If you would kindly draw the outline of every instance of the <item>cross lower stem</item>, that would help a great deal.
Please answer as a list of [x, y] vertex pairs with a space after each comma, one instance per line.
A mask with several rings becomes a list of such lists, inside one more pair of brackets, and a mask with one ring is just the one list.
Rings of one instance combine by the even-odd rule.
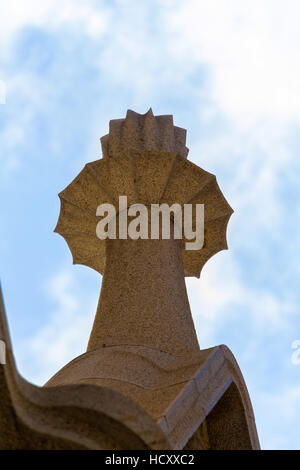
[[175, 354], [183, 354], [199, 350], [199, 346], [187, 296], [181, 253], [181, 240], [130, 240], [108, 240], [106, 242], [106, 266], [102, 282], [101, 294], [93, 327], [88, 344], [88, 351], [99, 348], [105, 345], [141, 345], [155, 348]]

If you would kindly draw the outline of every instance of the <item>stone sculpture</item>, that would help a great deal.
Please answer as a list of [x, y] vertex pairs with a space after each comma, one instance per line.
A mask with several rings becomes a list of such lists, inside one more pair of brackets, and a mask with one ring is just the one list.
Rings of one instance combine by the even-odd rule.
[[[233, 211], [220, 191], [215, 177], [187, 160], [188, 150], [185, 145], [186, 131], [173, 125], [173, 116], [154, 116], [150, 109], [144, 116], [128, 110], [126, 118], [110, 121], [109, 134], [101, 139], [103, 158], [87, 165], [67, 188], [60, 193], [61, 209], [56, 231], [64, 237], [73, 255], [73, 262], [90, 266], [103, 275], [100, 299], [86, 353], [76, 358], [55, 374], [43, 388], [33, 386], [20, 377], [15, 368], [11, 347], [8, 345], [8, 363], [0, 368], [2, 402], [0, 406], [1, 421], [9, 431], [9, 436], [4, 436], [4, 426], [0, 423], [0, 448], [62, 448], [131, 449], [260, 449], [251, 402], [241, 372], [230, 350], [223, 346], [200, 350], [189, 305], [184, 276], [199, 276], [203, 266], [210, 257], [227, 247], [226, 238], [227, 223]], [[96, 214], [99, 204], [111, 204], [118, 208], [118, 198], [125, 195], [129, 204], [143, 204], [147, 207], [153, 204], [204, 204], [204, 244], [200, 250], [185, 250], [185, 241], [172, 236], [165, 240], [161, 235], [156, 239], [99, 239], [95, 233], [99, 218]], [[10, 344], [2, 305], [0, 337]]]

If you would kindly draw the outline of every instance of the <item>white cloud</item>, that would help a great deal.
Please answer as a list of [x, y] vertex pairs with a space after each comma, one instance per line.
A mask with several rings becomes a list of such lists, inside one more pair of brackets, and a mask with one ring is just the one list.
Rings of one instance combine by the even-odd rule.
[[241, 127], [247, 127], [261, 118], [281, 121], [300, 120], [300, 65], [298, 60], [300, 41], [300, 32], [298, 23], [300, 12], [300, 3], [296, 0], [272, 0], [244, 2], [237, 0], [213, 0], [209, 1], [189, 0], [185, 2], [167, 3], [168, 7], [165, 14], [165, 26], [168, 32], [170, 52], [189, 70], [194, 67], [196, 63], [205, 65], [210, 75], [209, 90], [213, 104]]
[[[16, 73], [9, 77], [6, 92], [6, 103], [0, 111], [7, 112], [5, 120], [5, 125], [0, 128], [0, 141], [1, 147], [6, 151], [1, 153], [0, 157], [1, 167], [1, 179], [5, 180], [20, 164], [19, 149], [22, 145], [25, 146], [30, 132], [30, 127], [35, 114], [45, 106], [51, 85], [34, 74]], [[21, 112], [16, 112], [15, 108], [9, 106], [13, 96], [18, 96], [23, 105]]]
[[108, 10], [101, 1], [96, 9], [95, 2], [88, 0], [84, 2], [80, 2], [71, 0], [45, 0], [41, 1], [35, 0], [12, 0], [1, 3], [0, 29], [0, 40], [3, 46], [9, 47], [21, 29], [25, 27], [40, 27], [52, 29], [56, 29], [64, 26], [77, 27], [83, 32], [93, 37], [97, 37], [106, 31], [108, 20]]
[[6, 83], [2, 80], [0, 80], [0, 105], [4, 105], [6, 101]]
[[42, 327], [34, 333], [31, 337], [27, 337], [23, 344], [19, 346], [18, 358], [22, 359], [20, 366], [22, 371], [26, 379], [30, 375], [30, 380], [37, 384], [42, 384], [67, 363], [79, 355], [85, 352], [92, 325], [93, 318], [96, 311], [98, 292], [93, 296], [87, 299], [84, 295], [84, 290], [78, 288], [75, 275], [71, 273], [72, 266], [69, 270], [64, 270], [60, 272], [52, 279], [46, 287], [46, 291], [56, 306], [53, 311], [47, 314], [47, 318]]
[[264, 418], [258, 420], [258, 425], [261, 432], [261, 441], [265, 450], [279, 450], [283, 449], [292, 450], [300, 450], [300, 439], [299, 416], [297, 412], [300, 407], [300, 384], [295, 384], [291, 386], [279, 387], [279, 390], [267, 392], [260, 392], [257, 397], [255, 405], [256, 409], [256, 415]]
[[[9, 64], [12, 56], [11, 51], [18, 34], [26, 27], [39, 27], [47, 30], [58, 31], [63, 31], [67, 28], [88, 36], [92, 39], [98, 39], [106, 32], [109, 22], [109, 10], [103, 5], [92, 1], [78, 2], [71, 0], [12, 0], [1, 4], [0, 25], [0, 41], [2, 52], [2, 57]], [[6, 104], [0, 108], [0, 112], [8, 112], [14, 115], [7, 115], [0, 133], [1, 145], [4, 150], [0, 158], [2, 171], [1, 178], [6, 179], [20, 164], [20, 146], [26, 138], [28, 142], [27, 131], [37, 113], [46, 108], [52, 97], [53, 91], [57, 85], [52, 83], [44, 76], [28, 71], [22, 73], [14, 67], [8, 67], [3, 69], [0, 76], [0, 85], [5, 82], [6, 88]], [[17, 110], [14, 104], [19, 101], [19, 107]], [[53, 140], [49, 145], [56, 145]]]
[[242, 274], [230, 251], [218, 254], [204, 266], [200, 279], [188, 278], [186, 282], [190, 304], [198, 334], [200, 345], [206, 347], [214, 345], [214, 335], [226, 326], [226, 321], [230, 320], [237, 315], [247, 315], [247, 321], [257, 333], [257, 340], [264, 332], [266, 327], [269, 331], [282, 332], [289, 327], [289, 323], [296, 308], [293, 302], [286, 298], [281, 298], [273, 291], [263, 287], [259, 288], [248, 285], [242, 280]]

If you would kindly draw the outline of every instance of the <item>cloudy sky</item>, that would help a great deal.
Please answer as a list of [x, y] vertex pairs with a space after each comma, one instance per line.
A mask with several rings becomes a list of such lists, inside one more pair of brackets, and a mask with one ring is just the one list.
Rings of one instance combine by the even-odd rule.
[[300, 133], [300, 3], [296, 0], [118, 0], [10, 0], [0, 5], [0, 178], [1, 223], [0, 228], [0, 273], [17, 364], [24, 378], [41, 385], [67, 362], [85, 350], [101, 286], [100, 275], [83, 266], [72, 266], [71, 255], [63, 239], [53, 232], [59, 212], [58, 194], [77, 174], [85, 163], [101, 157], [99, 138], [107, 133], [109, 119], [124, 118], [128, 108], [144, 114], [151, 106], [155, 114], [173, 114], [175, 124], [188, 130], [189, 159], [215, 175], [228, 201], [235, 211], [229, 223], [228, 238], [229, 250], [219, 253], [206, 264], [200, 279], [187, 279], [187, 285], [192, 310], [201, 348], [226, 344], [235, 354], [246, 380], [254, 408], [262, 449], [300, 449], [300, 338], [300, 292], [298, 287], [300, 239], [299, 161]]

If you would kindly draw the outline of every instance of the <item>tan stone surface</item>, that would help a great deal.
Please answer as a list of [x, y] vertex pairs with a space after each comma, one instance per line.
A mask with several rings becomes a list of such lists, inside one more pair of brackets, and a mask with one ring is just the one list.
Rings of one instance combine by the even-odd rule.
[[[189, 150], [185, 147], [186, 130], [173, 126], [173, 116], [155, 116], [150, 109], [144, 116], [129, 110], [125, 119], [111, 120], [108, 135], [101, 139], [104, 158], [88, 164], [67, 188], [60, 193], [61, 211], [56, 229], [67, 241], [75, 263], [85, 264], [104, 274], [99, 302], [87, 352], [72, 361], [55, 374], [43, 388], [33, 386], [20, 377], [15, 367], [3, 305], [0, 311], [0, 337], [8, 343], [8, 363], [0, 368], [0, 448], [173, 449], [258, 449], [259, 445], [251, 402], [240, 370], [231, 352], [224, 345], [200, 351], [188, 300], [184, 276], [199, 276], [204, 263], [219, 250], [227, 249], [226, 230], [232, 210], [222, 194], [214, 176], [185, 159]], [[100, 203], [111, 203], [117, 206], [120, 195], [128, 196], [128, 205], [142, 203], [148, 206], [153, 203], [205, 204], [205, 246], [200, 251], [186, 251], [182, 240], [100, 240], [96, 236], [96, 209]]]
[[[111, 346], [88, 352], [73, 360], [57, 373], [45, 386], [49, 387], [80, 383], [97, 385], [117, 391], [130, 398], [148, 413], [157, 423], [166, 436], [174, 449], [182, 449], [206, 419], [210, 425], [208, 434], [212, 448], [221, 448], [258, 449], [259, 445], [252, 407], [244, 380], [232, 353], [225, 346], [221, 346], [179, 356], [155, 349], [135, 346]], [[221, 433], [223, 418], [226, 423], [226, 435], [223, 440], [212, 436], [214, 432]], [[223, 416], [220, 422], [215, 418], [220, 415], [215, 410], [218, 402]], [[225, 394], [233, 394], [234, 399], [220, 401]], [[235, 438], [239, 434], [239, 440]]]
[[177, 152], [184, 157], [188, 155], [188, 150], [185, 145], [186, 139], [186, 130], [173, 125], [173, 115], [154, 116], [151, 109], [145, 115], [141, 115], [129, 109], [125, 119], [119, 119], [110, 121], [109, 126], [109, 134], [101, 138], [102, 151], [104, 157], [114, 157], [123, 156], [125, 151], [129, 149], [138, 150], [150, 150], [166, 152]]
[[102, 282], [101, 295], [89, 343], [88, 350], [98, 348], [104, 344], [108, 345], [123, 344], [133, 344], [148, 346], [176, 353], [195, 350], [199, 348], [187, 296], [181, 256], [181, 240], [142, 240], [106, 240], [106, 268]]
[[174, 126], [172, 116], [153, 116], [151, 110], [143, 116], [128, 110], [126, 119], [110, 121], [110, 133], [102, 139], [102, 149], [104, 158], [87, 164], [70, 185], [59, 194], [61, 201], [61, 212], [55, 231], [61, 234], [67, 242], [72, 253], [74, 263], [84, 264], [104, 274], [106, 263], [106, 255], [105, 242], [97, 238], [95, 228], [97, 223], [96, 208], [102, 203], [112, 203], [117, 209], [119, 196], [127, 195], [129, 205], [141, 203], [145, 205], [165, 203], [170, 204], [205, 204], [205, 234], [204, 249], [197, 251], [186, 251], [183, 247], [182, 256], [185, 276], [199, 276], [203, 266], [210, 257], [227, 247], [226, 236], [227, 223], [233, 211], [222, 194], [214, 176], [186, 159], [187, 151], [185, 144], [186, 130]]
[[145, 411], [127, 397], [113, 390], [101, 386], [78, 384], [60, 387], [37, 387], [24, 380], [17, 372], [11, 347], [2, 298], [0, 290], [0, 339], [5, 341], [7, 348], [7, 363], [0, 366], [0, 449], [46, 449], [50, 450], [69, 449], [170, 449], [170, 444], [158, 425]]

